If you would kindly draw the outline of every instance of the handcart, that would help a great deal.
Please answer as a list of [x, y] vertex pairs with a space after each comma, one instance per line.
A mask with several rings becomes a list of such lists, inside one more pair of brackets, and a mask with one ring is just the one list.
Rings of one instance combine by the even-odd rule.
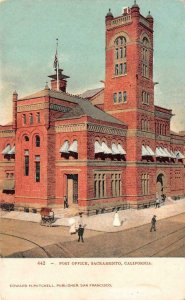
[[45, 226], [52, 226], [52, 224], [54, 221], [54, 213], [51, 208], [46, 207], [42, 207], [44, 208], [41, 208], [40, 212], [41, 218], [40, 225]]

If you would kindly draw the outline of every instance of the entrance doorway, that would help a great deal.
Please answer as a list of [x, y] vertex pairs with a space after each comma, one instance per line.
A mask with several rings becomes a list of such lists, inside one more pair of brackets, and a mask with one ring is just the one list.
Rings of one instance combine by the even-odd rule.
[[68, 174], [67, 177], [67, 190], [68, 204], [70, 205], [74, 204], [78, 204], [78, 175], [76, 174]]
[[164, 187], [165, 189], [164, 184], [164, 174], [160, 173], [157, 177], [156, 186], [156, 192], [157, 196], [161, 198], [161, 195], [164, 194], [165, 194]]

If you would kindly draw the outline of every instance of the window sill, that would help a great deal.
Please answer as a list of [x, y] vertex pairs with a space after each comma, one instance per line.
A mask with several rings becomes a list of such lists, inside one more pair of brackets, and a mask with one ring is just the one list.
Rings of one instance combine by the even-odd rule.
[[113, 74], [112, 79], [116, 78], [123, 77], [127, 76], [127, 72], [126, 74], [114, 75]]

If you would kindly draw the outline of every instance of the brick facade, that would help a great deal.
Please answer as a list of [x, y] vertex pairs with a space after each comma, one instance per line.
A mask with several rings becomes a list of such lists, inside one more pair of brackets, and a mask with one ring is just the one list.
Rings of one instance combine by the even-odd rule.
[[[185, 170], [184, 166], [185, 140], [185, 132], [175, 133], [170, 131], [171, 110], [154, 105], [153, 58], [153, 20], [152, 16], [143, 17], [138, 6], [134, 4], [131, 9], [126, 10], [122, 16], [114, 18], [110, 10], [105, 19], [106, 31], [106, 54], [105, 85], [104, 89], [100, 89], [90, 96], [85, 98], [68, 94], [66, 88], [68, 76], [60, 73], [59, 92], [57, 88], [56, 75], [51, 75], [51, 89], [47, 86], [39, 92], [21, 99], [14, 91], [12, 100], [13, 112], [13, 123], [0, 127], [0, 201], [14, 202], [18, 205], [36, 207], [57, 205], [62, 207], [64, 195], [68, 195], [69, 205], [78, 205], [80, 209], [85, 210], [99, 207], [114, 206], [125, 203], [136, 204], [142, 202], [150, 202], [156, 198], [156, 193], [176, 197], [185, 196]], [[15, 154], [13, 149], [15, 144]]]

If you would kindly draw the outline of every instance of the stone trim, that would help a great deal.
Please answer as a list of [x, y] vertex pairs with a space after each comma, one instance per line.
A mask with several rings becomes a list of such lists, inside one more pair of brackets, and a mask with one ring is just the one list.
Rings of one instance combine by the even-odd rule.
[[56, 132], [67, 132], [82, 131], [95, 132], [109, 134], [111, 135], [126, 136], [126, 130], [121, 129], [110, 126], [98, 125], [99, 124], [89, 123], [81, 123], [77, 124], [71, 124], [61, 125], [55, 126], [55, 127]]
[[71, 108], [56, 104], [52, 103], [51, 103], [49, 107], [50, 107], [51, 110], [57, 111], [64, 112], [64, 113], [70, 111], [71, 109]]
[[126, 128], [125, 130], [117, 128], [111, 126], [97, 125], [99, 124], [88, 123], [87, 126], [87, 130], [89, 131], [108, 134], [112, 135], [125, 136], [126, 136]]
[[70, 132], [79, 131], [83, 131], [87, 130], [87, 124], [85, 123], [80, 123], [78, 124], [71, 124], [61, 125], [55, 126], [55, 130], [57, 133], [60, 132]]
[[104, 166], [112, 167], [110, 166], [119, 167], [124, 167], [126, 166], [126, 162], [114, 161], [106, 161], [88, 160], [81, 161], [77, 160], [75, 161], [73, 160], [57, 160], [56, 162], [56, 166], [58, 167], [62, 166], [62, 167], [66, 166], [67, 167], [71, 166], [74, 167], [88, 166], [97, 167], [106, 167]]
[[45, 103], [39, 103], [27, 105], [21, 105], [19, 106], [18, 104], [17, 111], [17, 112], [21, 112], [28, 111], [37, 110], [48, 109], [49, 107], [49, 103], [43, 102]]
[[4, 131], [0, 131], [0, 138], [11, 137], [15, 137], [15, 131], [13, 130], [2, 130]]
[[128, 130], [127, 133], [127, 137], [136, 137], [134, 136], [148, 138], [155, 140], [155, 133], [138, 130], [132, 129], [130, 130]]

